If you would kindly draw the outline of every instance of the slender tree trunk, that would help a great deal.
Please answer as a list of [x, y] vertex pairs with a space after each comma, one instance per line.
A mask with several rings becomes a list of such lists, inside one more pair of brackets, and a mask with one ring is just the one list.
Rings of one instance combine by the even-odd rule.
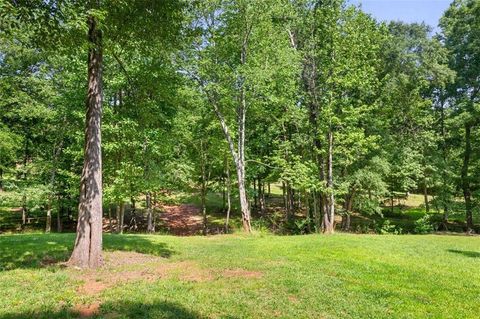
[[424, 190], [424, 197], [425, 209], [427, 213], [430, 211], [428, 196], [427, 182], [426, 177], [424, 177], [424, 181], [423, 186]]
[[52, 214], [52, 204], [50, 199], [47, 205], [46, 223], [45, 233], [49, 233], [51, 232]]
[[470, 124], [465, 124], [465, 146], [464, 157], [461, 175], [461, 179], [464, 198], [465, 202], [466, 216], [466, 220], [467, 232], [473, 232], [473, 219], [472, 212], [471, 195], [470, 182], [468, 173], [470, 161], [471, 151], [471, 128]]
[[258, 188], [257, 181], [254, 177], [253, 181], [254, 197], [254, 210], [257, 211], [258, 209]]
[[22, 196], [22, 226], [23, 228], [26, 224], [27, 222], [27, 197], [25, 191], [25, 189]]
[[350, 230], [351, 218], [351, 214], [353, 210], [353, 201], [355, 194], [355, 189], [350, 189], [349, 193], [346, 195], [345, 200], [344, 207], [345, 213], [342, 217], [342, 228], [345, 232]]
[[241, 114], [239, 117], [239, 121], [240, 123], [239, 127], [238, 154], [239, 155], [237, 167], [237, 173], [239, 192], [240, 201], [242, 214], [242, 222], [243, 228], [245, 232], [251, 232], [251, 221], [250, 223], [251, 216], [250, 209], [247, 196], [246, 187], [245, 153], [244, 147], [245, 143], [245, 115], [246, 111], [245, 90], [242, 85], [241, 96], [242, 104], [239, 109]]
[[240, 166], [237, 170], [238, 185], [239, 191], [240, 202], [242, 215], [242, 220], [243, 230], [246, 232], [251, 232], [250, 214], [250, 210], [248, 201], [247, 196], [245, 184], [245, 168], [242, 163]]
[[[210, 102], [219, 120], [230, 149], [236, 168], [238, 183], [239, 195], [242, 217], [242, 222], [244, 231], [251, 233], [251, 217], [249, 203], [247, 197], [246, 187], [245, 160], [245, 139], [246, 117], [247, 106], [246, 97], [245, 79], [240, 76], [239, 81], [240, 82], [239, 103], [237, 107], [237, 114], [238, 134], [237, 147], [236, 149], [226, 121], [217, 104], [217, 101], [213, 94], [203, 87]], [[247, 48], [251, 27], [252, 26], [246, 26], [242, 43], [241, 54], [241, 64], [246, 64], [247, 54]]]
[[447, 170], [448, 165], [447, 158], [447, 140], [445, 126], [445, 114], [444, 105], [445, 103], [443, 97], [441, 99], [441, 115], [440, 120], [442, 140], [441, 146], [442, 150], [442, 158], [443, 162], [442, 173], [442, 180], [443, 184], [442, 195], [442, 199], [444, 212], [443, 213], [443, 223], [446, 231], [448, 228], [448, 216], [449, 214], [448, 209], [448, 205], [449, 195], [447, 181], [448, 183]]
[[0, 192], [4, 191], [3, 190], [3, 168], [0, 167]]
[[317, 197], [318, 197], [315, 190], [312, 194], [313, 202], [313, 206], [315, 221], [316, 228], [316, 232], [319, 233], [321, 229], [321, 215], [318, 208]]
[[306, 190], [304, 195], [305, 200], [306, 215], [308, 222], [307, 227], [308, 225], [308, 232], [311, 233], [312, 233], [312, 227], [311, 229], [312, 223], [313, 219], [314, 221], [314, 216], [312, 216], [312, 207], [310, 201], [310, 195], [308, 191], [307, 192]]
[[119, 206], [119, 215], [118, 232], [121, 234], [123, 234], [124, 230], [124, 225], [125, 207], [125, 203], [122, 201]]
[[57, 161], [62, 149], [63, 145], [63, 141], [62, 139], [57, 150], [54, 146], [53, 157], [53, 166], [51, 171], [50, 186], [50, 191], [47, 208], [46, 230], [47, 233], [51, 231], [52, 215], [52, 208], [54, 197], [54, 192], [56, 176], [57, 168]]
[[[57, 213], [57, 232], [60, 233], [62, 232], [62, 219], [61, 221], [63, 210], [64, 210], [63, 203], [61, 203]], [[60, 198], [57, 199], [60, 201]]]
[[110, 203], [108, 206], [108, 211], [109, 227], [109, 232], [112, 233], [114, 232], [113, 228], [112, 215], [112, 206]]
[[328, 199], [327, 204], [327, 211], [325, 212], [324, 223], [324, 233], [333, 233], [334, 231], [335, 206], [335, 201], [333, 189], [333, 133], [331, 128], [328, 133], [328, 166], [327, 187], [329, 191]]
[[208, 222], [206, 210], [206, 187], [205, 183], [202, 183], [201, 196], [201, 206], [203, 222], [203, 235], [207, 235], [207, 229], [208, 225], [207, 224]]
[[84, 268], [86, 267], [93, 268], [100, 267], [103, 263], [102, 252], [102, 168], [101, 143], [102, 86], [102, 38], [101, 31], [98, 29], [95, 17], [89, 15], [88, 20], [88, 38], [91, 46], [89, 50], [88, 59], [88, 85], [85, 138], [84, 159], [84, 163], [80, 185], [79, 215], [77, 225], [77, 236], [75, 242], [73, 251], [69, 261], [71, 265]]
[[120, 203], [117, 203], [116, 206], [116, 232], [119, 233], [120, 233]]
[[230, 169], [228, 160], [226, 160], [226, 183], [227, 203], [227, 207], [225, 223], [225, 233], [229, 233], [229, 223], [231, 207], [231, 186], [230, 173]]
[[152, 233], [156, 231], [155, 230], [153, 220], [153, 214], [151, 198], [151, 193], [149, 192], [147, 192], [146, 197], [146, 201], [147, 221], [147, 231], [148, 233]]
[[260, 211], [262, 216], [266, 215], [265, 214], [266, 209], [265, 198], [265, 184], [262, 182], [260, 182], [259, 185], [260, 197], [259, 195]]
[[222, 209], [225, 213], [226, 209], [226, 180], [223, 176], [221, 179], [221, 180], [223, 184], [222, 191]]

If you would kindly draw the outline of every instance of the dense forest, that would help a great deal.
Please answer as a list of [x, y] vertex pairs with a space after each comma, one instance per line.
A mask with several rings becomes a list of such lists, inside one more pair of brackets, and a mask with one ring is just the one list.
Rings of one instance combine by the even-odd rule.
[[[401, 202], [413, 194], [422, 194], [422, 213], [415, 222], [416, 231], [479, 232], [480, 178], [480, 0], [455, 0], [445, 12], [436, 33], [426, 24], [383, 23], [342, 0], [305, 0], [99, 1], [0, 1], [0, 203], [2, 231], [25, 230], [34, 222], [47, 231], [78, 230], [71, 263], [95, 267], [101, 259], [102, 231], [157, 232], [161, 205], [174, 202], [181, 194], [194, 196], [202, 213], [204, 234], [266, 228], [286, 234], [344, 231], [410, 232], [388, 222], [387, 214], [402, 214]], [[374, 226], [352, 224], [364, 217], [376, 221]], [[212, 215], [220, 218], [219, 227], [212, 227]]]

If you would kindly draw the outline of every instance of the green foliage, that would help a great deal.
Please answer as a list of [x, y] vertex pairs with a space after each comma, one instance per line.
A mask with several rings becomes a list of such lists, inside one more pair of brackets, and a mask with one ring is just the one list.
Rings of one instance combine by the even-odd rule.
[[430, 233], [434, 231], [434, 228], [432, 224], [430, 216], [427, 214], [424, 215], [424, 216], [416, 221], [415, 220], [415, 225], [414, 232], [418, 234], [425, 234]]

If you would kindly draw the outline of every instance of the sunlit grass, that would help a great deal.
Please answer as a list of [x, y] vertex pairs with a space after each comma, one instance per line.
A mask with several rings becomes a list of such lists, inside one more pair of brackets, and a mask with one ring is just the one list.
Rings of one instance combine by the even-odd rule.
[[[176, 277], [160, 277], [155, 280], [137, 280], [116, 285], [94, 296], [81, 296], [75, 291], [82, 283], [72, 277], [72, 271], [56, 266], [42, 266], [42, 259], [48, 256], [57, 260], [65, 260], [68, 256], [75, 234], [25, 234], [0, 236], [0, 289], [3, 295], [0, 299], [0, 318], [66, 318], [74, 316], [70, 311], [78, 303], [100, 303], [100, 317], [134, 318], [400, 318], [478, 318], [480, 303], [480, 237], [426, 235], [422, 236], [405, 235], [401, 236], [354, 235], [340, 234], [332, 236], [311, 235], [307, 236], [233, 235], [182, 238], [169, 236], [125, 235], [105, 235], [105, 250], [127, 250], [163, 256], [165, 263], [186, 263], [196, 267], [178, 270], [185, 272], [201, 271], [212, 275], [205, 280], [191, 281]], [[221, 276], [217, 275], [230, 270], [252, 272], [256, 276]]]

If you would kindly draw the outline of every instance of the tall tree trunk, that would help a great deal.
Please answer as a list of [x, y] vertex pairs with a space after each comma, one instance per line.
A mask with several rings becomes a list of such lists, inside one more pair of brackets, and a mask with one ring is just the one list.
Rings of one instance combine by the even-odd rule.
[[24, 189], [22, 197], [22, 227], [24, 227], [26, 225], [27, 221], [27, 197]]
[[470, 182], [468, 173], [471, 153], [471, 125], [467, 123], [465, 126], [465, 146], [464, 157], [461, 175], [461, 179], [464, 198], [465, 202], [466, 216], [466, 220], [467, 232], [472, 232], [474, 227], [473, 222], [471, 196]]
[[230, 173], [230, 169], [228, 160], [226, 160], [226, 182], [227, 202], [227, 207], [225, 223], [225, 233], [229, 233], [229, 223], [231, 207], [231, 186]]
[[254, 199], [254, 211], [257, 211], [258, 209], [258, 188], [257, 181], [254, 177], [253, 182]]
[[444, 106], [445, 102], [442, 95], [441, 100], [440, 108], [441, 114], [440, 120], [442, 140], [441, 144], [442, 152], [442, 165], [443, 163], [442, 172], [442, 180], [443, 184], [442, 191], [443, 192], [442, 199], [444, 212], [443, 213], [443, 224], [446, 231], [448, 227], [448, 221], [449, 209], [447, 200], [449, 199], [448, 184], [447, 186], [448, 179], [447, 170], [448, 166], [447, 159], [447, 141], [445, 125], [445, 111]]
[[202, 183], [201, 190], [201, 207], [203, 223], [203, 232], [202, 230], [203, 235], [207, 235], [207, 229], [208, 225], [207, 224], [208, 222], [206, 210], [206, 187], [205, 183]]
[[334, 233], [335, 205], [335, 201], [333, 189], [333, 131], [330, 129], [328, 133], [328, 158], [327, 187], [329, 191], [327, 205], [327, 210], [324, 216], [324, 233]]
[[101, 145], [102, 87], [102, 36], [101, 32], [98, 28], [96, 18], [90, 15], [88, 18], [88, 39], [91, 45], [89, 50], [88, 59], [88, 84], [85, 138], [84, 159], [84, 163], [80, 185], [80, 195], [77, 228], [77, 234], [73, 251], [69, 261], [71, 265], [84, 268], [86, 267], [93, 268], [103, 265], [102, 250], [102, 168]]
[[245, 168], [242, 162], [237, 169], [237, 173], [239, 193], [241, 209], [243, 230], [246, 232], [251, 232], [250, 214], [250, 210], [248, 201], [247, 196], [245, 182]]
[[[215, 96], [217, 94], [213, 94], [205, 88], [202, 82], [199, 83], [203, 88], [219, 120], [235, 164], [238, 182], [239, 195], [242, 217], [242, 222], [244, 231], [251, 233], [251, 217], [249, 203], [247, 197], [246, 187], [245, 160], [245, 140], [246, 118], [247, 105], [246, 96], [245, 80], [241, 75], [238, 82], [240, 82], [239, 103], [237, 107], [237, 122], [238, 126], [237, 135], [238, 137], [236, 149], [225, 118], [219, 108]], [[241, 64], [246, 64], [248, 43], [251, 27], [247, 25], [244, 33], [241, 50]]]
[[317, 200], [318, 198], [317, 193], [318, 192], [314, 191], [312, 193], [313, 202], [313, 206], [315, 221], [316, 231], [317, 233], [320, 232], [321, 228], [321, 223], [322, 225], [321, 218], [321, 213], [318, 208], [318, 204]]
[[47, 205], [46, 223], [45, 233], [49, 233], [51, 232], [52, 214], [52, 203], [50, 199]]
[[[260, 211], [262, 216], [266, 215], [265, 214], [266, 209], [265, 200], [265, 184], [262, 182], [259, 182], [259, 195]], [[258, 180], [260, 181], [260, 179]]]
[[3, 190], [3, 168], [0, 167], [0, 192], [4, 191]]
[[57, 150], [54, 146], [52, 165], [53, 164], [51, 172], [50, 185], [50, 192], [47, 207], [46, 231], [47, 233], [51, 231], [52, 213], [52, 207], [54, 198], [54, 193], [55, 183], [57, 168], [57, 161], [60, 154], [62, 150], [63, 144], [63, 140], [61, 140], [58, 148]]
[[153, 214], [151, 197], [151, 193], [149, 192], [147, 192], [146, 197], [146, 201], [147, 221], [147, 231], [148, 233], [152, 233], [155, 232], [155, 229], [153, 221]]
[[114, 232], [113, 228], [112, 215], [112, 206], [110, 203], [108, 206], [108, 211], [109, 227], [109, 232], [113, 234]]
[[57, 200], [59, 204], [59, 208], [56, 215], [56, 222], [57, 224], [56, 229], [58, 233], [62, 232], [62, 228], [61, 217], [63, 212], [64, 206], [63, 208], [63, 204], [61, 201], [60, 196], [59, 194]]
[[60, 233], [61, 233], [63, 229], [62, 224], [62, 219], [61, 221], [62, 215], [62, 214], [64, 208], [62, 203], [59, 209], [58, 208], [57, 217], [57, 232]]
[[424, 179], [423, 186], [424, 197], [425, 209], [427, 213], [428, 213], [430, 209], [429, 204], [428, 195], [427, 180], [425, 176]]
[[119, 234], [123, 234], [124, 229], [124, 225], [125, 207], [125, 203], [122, 201], [118, 207], [118, 216], [119, 214], [118, 223], [118, 228], [117, 230]]
[[246, 109], [246, 104], [245, 89], [242, 84], [241, 95], [241, 105], [239, 108], [240, 112], [239, 119], [239, 128], [238, 151], [238, 156], [237, 173], [239, 192], [240, 201], [242, 214], [242, 223], [244, 231], [251, 233], [251, 221], [250, 223], [251, 216], [250, 209], [247, 197], [246, 186], [245, 154], [245, 131]]

